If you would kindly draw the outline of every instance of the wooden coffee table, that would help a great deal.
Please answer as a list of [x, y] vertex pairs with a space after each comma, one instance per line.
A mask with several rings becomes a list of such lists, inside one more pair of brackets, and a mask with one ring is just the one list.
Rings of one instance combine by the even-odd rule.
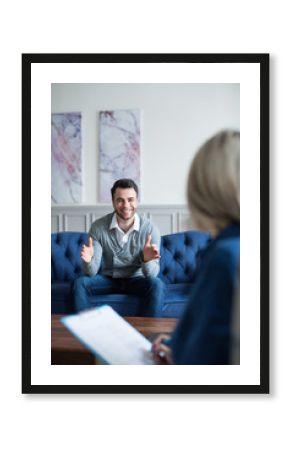
[[[96, 357], [79, 342], [67, 329], [60, 321], [61, 315], [52, 315], [51, 322], [51, 364], [66, 365], [83, 365], [96, 364]], [[178, 319], [172, 318], [159, 318], [137, 317], [123, 317], [127, 321], [145, 336], [149, 339], [160, 333], [168, 333], [172, 332], [176, 325]]]

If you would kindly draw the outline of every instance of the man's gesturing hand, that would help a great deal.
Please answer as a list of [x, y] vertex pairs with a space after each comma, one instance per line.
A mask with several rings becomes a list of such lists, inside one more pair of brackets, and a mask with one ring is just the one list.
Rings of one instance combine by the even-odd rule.
[[144, 262], [151, 261], [149, 260], [159, 259], [160, 257], [159, 251], [157, 245], [153, 244], [151, 246], [151, 241], [152, 237], [153, 236], [149, 235], [145, 243], [145, 245], [143, 251], [143, 258]]
[[83, 261], [87, 262], [88, 264], [91, 260], [93, 256], [93, 241], [91, 237], [89, 237], [88, 246], [84, 245], [82, 247], [80, 255]]

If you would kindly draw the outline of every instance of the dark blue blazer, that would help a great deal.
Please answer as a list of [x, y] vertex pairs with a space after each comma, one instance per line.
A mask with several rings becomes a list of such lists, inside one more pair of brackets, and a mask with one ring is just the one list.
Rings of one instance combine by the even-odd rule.
[[173, 364], [229, 364], [231, 337], [231, 311], [239, 267], [240, 253], [240, 223], [230, 225], [219, 234], [209, 245], [202, 255], [196, 275], [195, 282], [189, 302], [173, 334], [171, 342]]

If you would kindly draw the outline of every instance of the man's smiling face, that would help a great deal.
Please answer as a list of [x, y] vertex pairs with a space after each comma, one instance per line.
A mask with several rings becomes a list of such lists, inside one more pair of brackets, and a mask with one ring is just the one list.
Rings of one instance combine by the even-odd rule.
[[114, 194], [113, 202], [113, 206], [118, 218], [124, 221], [128, 221], [132, 219], [137, 209], [138, 203], [136, 191], [132, 188], [117, 188]]

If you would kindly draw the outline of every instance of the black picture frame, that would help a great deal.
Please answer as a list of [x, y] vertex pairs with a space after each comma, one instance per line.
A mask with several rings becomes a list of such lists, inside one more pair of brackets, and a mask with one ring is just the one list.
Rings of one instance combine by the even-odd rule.
[[[224, 394], [228, 393], [243, 394], [269, 393], [269, 62], [270, 58], [269, 54], [241, 54], [223, 54], [22, 54], [22, 61], [22, 393], [53, 393], [136, 394], [209, 394], [213, 393]], [[63, 64], [75, 63], [80, 64], [87, 63], [161, 63], [187, 63], [191, 64], [200, 63], [210, 64], [221, 63], [234, 63], [258, 64], [260, 68], [260, 212], [260, 383], [253, 385], [118, 385], [33, 385], [31, 381], [31, 66], [35, 63], [44, 64], [48, 63]]]

